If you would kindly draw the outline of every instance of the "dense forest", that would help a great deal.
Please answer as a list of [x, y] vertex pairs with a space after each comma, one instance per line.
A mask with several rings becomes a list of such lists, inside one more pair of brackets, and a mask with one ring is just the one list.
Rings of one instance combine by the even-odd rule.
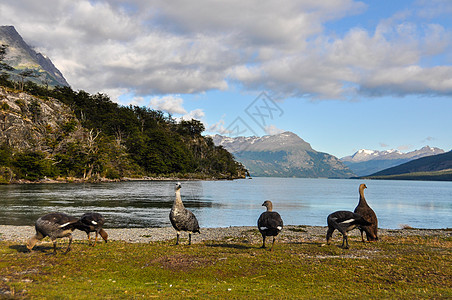
[[[114, 179], [140, 177], [177, 177], [230, 179], [244, 177], [246, 170], [229, 152], [220, 146], [215, 146], [212, 139], [202, 135], [205, 126], [198, 120], [177, 121], [170, 115], [144, 107], [117, 105], [107, 95], [99, 94], [92, 95], [84, 91], [75, 91], [68, 87], [47, 88], [28, 81], [23, 84], [23, 92], [43, 101], [60, 101], [70, 108], [74, 116], [72, 120], [68, 119], [56, 129], [43, 123], [47, 135], [37, 146], [26, 149], [17, 149], [5, 140], [0, 141], [0, 180], [4, 183], [16, 181], [20, 179], [37, 180], [44, 178], [76, 178], [94, 182], [103, 178]], [[29, 104], [19, 103], [25, 117], [39, 124], [40, 101], [34, 101]], [[1, 74], [0, 85], [5, 90], [19, 93], [16, 83], [10, 80], [7, 74]], [[0, 100], [0, 114], [8, 112], [8, 105]]]

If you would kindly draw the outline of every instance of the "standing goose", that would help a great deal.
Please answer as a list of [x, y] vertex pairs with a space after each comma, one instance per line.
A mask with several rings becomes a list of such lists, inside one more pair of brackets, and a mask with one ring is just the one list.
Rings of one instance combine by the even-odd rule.
[[99, 234], [107, 243], [108, 235], [102, 228], [105, 221], [104, 217], [98, 213], [92, 212], [90, 213], [86, 213], [81, 216], [80, 220], [76, 224], [76, 229], [86, 232], [88, 239], [88, 244], [91, 245], [90, 232], [96, 232], [94, 243], [92, 245], [93, 247], [97, 243], [97, 239]]
[[257, 223], [259, 231], [262, 235], [263, 240], [263, 244], [261, 248], [265, 248], [265, 241], [267, 236], [273, 236], [272, 246], [270, 250], [272, 251], [276, 236], [277, 236], [283, 227], [283, 221], [279, 213], [273, 211], [273, 206], [271, 201], [267, 200], [261, 205], [266, 207], [267, 211], [262, 213], [259, 218]]
[[28, 240], [27, 244], [27, 248], [31, 251], [37, 242], [47, 236], [49, 236], [53, 242], [54, 254], [56, 254], [56, 239], [65, 237], [69, 237], [69, 243], [65, 253], [71, 250], [72, 237], [72, 233], [75, 228], [75, 224], [79, 221], [77, 218], [61, 213], [56, 212], [47, 214], [39, 218], [35, 223], [36, 234]]
[[343, 235], [343, 239], [342, 246], [344, 249], [344, 243], [346, 243], [345, 249], [349, 249], [347, 232], [361, 225], [370, 225], [370, 223], [365, 220], [361, 215], [354, 213], [350, 211], [337, 211], [330, 214], [327, 218], [328, 229], [326, 237], [327, 243], [328, 245], [333, 233], [337, 229]]
[[360, 184], [359, 189], [359, 196], [360, 194], [359, 202], [357, 206], [354, 211], [354, 212], [359, 214], [366, 220], [371, 224], [367, 226], [358, 226], [361, 233], [361, 237], [363, 242], [364, 242], [363, 232], [366, 232], [366, 236], [368, 241], [375, 241], [379, 239], [377, 234], [378, 228], [378, 220], [376, 215], [372, 208], [368, 205], [364, 196], [364, 189], [368, 187], [364, 184]]
[[169, 216], [172, 225], [177, 232], [177, 238], [176, 245], [180, 244], [179, 243], [180, 231], [187, 231], [189, 234], [189, 245], [191, 245], [191, 233], [200, 233], [199, 228], [200, 230], [196, 216], [189, 210], [185, 208], [181, 199], [180, 191], [181, 187], [181, 183], [176, 183], [175, 194], [176, 196], [171, 210]]

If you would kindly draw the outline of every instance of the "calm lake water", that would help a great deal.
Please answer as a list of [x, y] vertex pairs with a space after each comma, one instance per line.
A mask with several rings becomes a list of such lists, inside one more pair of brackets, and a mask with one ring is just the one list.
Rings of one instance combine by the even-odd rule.
[[[271, 200], [274, 205], [274, 210], [279, 212], [287, 225], [326, 225], [326, 218], [328, 214], [337, 210], [354, 210], [358, 202], [358, 187], [360, 183], [366, 183], [365, 197], [378, 216], [380, 228], [399, 228], [402, 223], [418, 228], [452, 228], [452, 182], [396, 181], [283, 178], [255, 178], [250, 180], [220, 181], [181, 181], [182, 185], [181, 195], [186, 207], [195, 213], [202, 227], [220, 227], [250, 225], [254, 226], [264, 209], [261, 205], [264, 200]], [[0, 186], [0, 225], [32, 225], [38, 217], [49, 212], [58, 211], [77, 216], [90, 211], [101, 212], [107, 219], [106, 227], [163, 227], [170, 226], [168, 215], [174, 199], [174, 181], [148, 181], [93, 184], [50, 184], [28, 185], [8, 185]]]

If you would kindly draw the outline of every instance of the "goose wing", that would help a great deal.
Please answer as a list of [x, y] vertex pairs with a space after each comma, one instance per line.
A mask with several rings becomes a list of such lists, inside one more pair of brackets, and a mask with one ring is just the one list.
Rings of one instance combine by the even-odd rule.
[[283, 221], [279, 213], [275, 212], [268, 212], [268, 211], [261, 214], [258, 220], [258, 226], [259, 230], [263, 231], [264, 230], [278, 230], [278, 231], [282, 230], [283, 226]]

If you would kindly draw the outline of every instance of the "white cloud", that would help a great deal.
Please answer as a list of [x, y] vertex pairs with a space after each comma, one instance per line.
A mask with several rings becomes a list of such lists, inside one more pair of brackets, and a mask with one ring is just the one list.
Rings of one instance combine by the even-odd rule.
[[[352, 27], [346, 34], [330, 35], [325, 26], [345, 17], [362, 13], [368, 6], [354, 0], [285, 1], [283, 5], [277, 1], [239, 0], [212, 3], [206, 0], [193, 1], [91, 0], [74, 1], [70, 0], [18, 0], [0, 2], [0, 18], [4, 24], [13, 24], [26, 41], [48, 55], [64, 75], [73, 88], [95, 93], [101, 90], [124, 90], [138, 96], [192, 93], [229, 89], [231, 82], [250, 90], [267, 90], [281, 97], [291, 96], [324, 99], [342, 99], [364, 95], [452, 95], [452, 66], [436, 61], [436, 57], [449, 54], [452, 47], [452, 34], [449, 28], [428, 19], [452, 10], [448, 0], [418, 1], [407, 12], [383, 19], [374, 29]], [[184, 108], [170, 105], [169, 110], [180, 113]], [[420, 16], [424, 18], [422, 24], [411, 19]]]
[[181, 118], [184, 120], [188, 121], [194, 119], [198, 120], [202, 120], [202, 119], [205, 115], [204, 111], [201, 109], [196, 109], [189, 112], [189, 113], [182, 116]]
[[265, 127], [265, 130], [266, 134], [270, 135], [274, 135], [279, 134], [284, 132], [286, 131], [278, 128], [274, 125], [269, 125]]
[[150, 101], [150, 105], [153, 109], [160, 110], [167, 112], [171, 114], [185, 114], [187, 113], [185, 109], [184, 109], [182, 105], [183, 103], [183, 99], [179, 97], [173, 96], [165, 96], [163, 97], [153, 97]]
[[409, 145], [401, 145], [397, 147], [397, 151], [398, 150], [402, 152], [406, 152], [414, 148], [412, 147], [414, 146], [407, 144]]
[[208, 131], [213, 133], [217, 133], [221, 135], [225, 135], [230, 133], [232, 132], [223, 126], [225, 126], [225, 122], [223, 118], [216, 123], [208, 127]]

